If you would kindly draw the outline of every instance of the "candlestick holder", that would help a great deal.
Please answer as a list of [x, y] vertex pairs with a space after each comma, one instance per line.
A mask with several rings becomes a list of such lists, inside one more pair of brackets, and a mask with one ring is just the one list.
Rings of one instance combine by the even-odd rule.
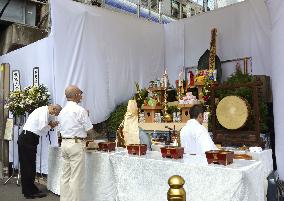
[[163, 75], [165, 83], [164, 97], [164, 101], [163, 105], [164, 109], [163, 108], [164, 120], [166, 122], [172, 122], [172, 118], [170, 114], [168, 114], [167, 109], [168, 111], [168, 107], [167, 103], [168, 104], [167, 100], [168, 94], [167, 95], [168, 85], [168, 76], [166, 72], [166, 70], [164, 74], [165, 75]]

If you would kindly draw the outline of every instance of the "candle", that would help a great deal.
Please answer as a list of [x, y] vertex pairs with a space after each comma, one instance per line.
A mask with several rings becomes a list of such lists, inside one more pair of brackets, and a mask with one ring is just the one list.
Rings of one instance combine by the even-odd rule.
[[166, 89], [167, 87], [168, 81], [166, 75], [164, 78], [164, 85]]
[[183, 71], [181, 70], [179, 74], [179, 86], [180, 88], [183, 84], [182, 85], [183, 81]]
[[116, 149], [117, 151], [118, 143], [118, 139], [115, 140], [116, 145]]
[[216, 68], [213, 72], [214, 81], [218, 80], [217, 79], [217, 72]]

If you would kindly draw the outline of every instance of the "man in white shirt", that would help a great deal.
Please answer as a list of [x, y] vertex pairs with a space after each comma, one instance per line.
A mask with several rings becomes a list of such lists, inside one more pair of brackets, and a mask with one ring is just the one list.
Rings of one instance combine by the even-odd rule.
[[181, 140], [181, 146], [184, 147], [185, 153], [190, 154], [202, 155], [205, 156], [205, 152], [211, 150], [216, 150], [217, 148], [211, 138], [206, 128], [202, 125], [204, 118], [204, 109], [199, 105], [194, 105], [190, 110], [190, 118], [191, 118], [181, 130], [180, 136]]
[[34, 185], [36, 171], [36, 160], [37, 146], [39, 143], [39, 137], [45, 134], [52, 128], [57, 126], [58, 122], [54, 121], [50, 121], [50, 116], [57, 116], [61, 110], [61, 105], [56, 105], [43, 106], [36, 109], [29, 115], [27, 120], [23, 128], [23, 130], [18, 140], [18, 149], [20, 166], [21, 176], [22, 192], [27, 199], [32, 199], [38, 197], [44, 197], [47, 195], [43, 193]]
[[93, 126], [88, 115], [88, 112], [82, 107], [77, 104], [81, 102], [83, 92], [77, 87], [72, 85], [65, 88], [65, 95], [67, 99], [67, 103], [60, 113], [58, 118], [59, 122], [59, 131], [62, 137], [62, 141], [61, 146], [63, 162], [62, 173], [60, 185], [60, 201], [84, 201], [84, 187], [85, 179], [84, 175], [85, 161], [85, 155], [83, 150], [85, 145], [85, 140], [89, 134], [90, 135], [94, 133]]

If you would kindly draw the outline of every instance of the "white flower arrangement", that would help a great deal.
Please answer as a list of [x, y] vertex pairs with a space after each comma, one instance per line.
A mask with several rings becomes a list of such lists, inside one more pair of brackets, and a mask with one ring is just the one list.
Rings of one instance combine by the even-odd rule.
[[36, 109], [37, 108], [49, 104], [50, 93], [49, 92], [47, 86], [46, 86], [42, 84], [38, 86], [31, 86], [26, 88], [25, 90], [25, 94], [26, 100], [25, 99], [26, 104], [26, 108], [25, 106], [27, 112], [30, 113]]
[[11, 92], [8, 98], [8, 100], [5, 106], [10, 111], [11, 111], [14, 116], [25, 115], [26, 112], [30, 113], [36, 109], [37, 108], [49, 104], [50, 93], [48, 92], [48, 88], [44, 85], [41, 85], [37, 86], [31, 86], [24, 88], [24, 91], [19, 91]]
[[25, 101], [23, 97], [24, 97], [24, 92], [22, 91], [13, 91], [15, 92], [10, 92], [7, 103], [6, 103], [5, 107], [10, 111], [11, 111], [14, 116], [18, 116], [26, 114], [25, 113]]

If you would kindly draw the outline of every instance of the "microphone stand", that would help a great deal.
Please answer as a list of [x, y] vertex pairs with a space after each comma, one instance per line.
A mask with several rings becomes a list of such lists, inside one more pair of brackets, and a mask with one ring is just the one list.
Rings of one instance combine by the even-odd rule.
[[[16, 184], [19, 186], [20, 186], [19, 181], [20, 183], [20, 168], [19, 155], [18, 156], [18, 171]], [[18, 137], [19, 139], [20, 127], [22, 125], [18, 125], [17, 139]]]
[[169, 129], [168, 136], [165, 141], [165, 145], [170, 145], [171, 141], [172, 133], [171, 132], [173, 129], [167, 126], [164, 127], [168, 129]]
[[41, 176], [41, 179], [43, 177], [42, 174], [42, 136], [40, 136], [40, 177], [36, 177], [38, 178], [38, 183]]

